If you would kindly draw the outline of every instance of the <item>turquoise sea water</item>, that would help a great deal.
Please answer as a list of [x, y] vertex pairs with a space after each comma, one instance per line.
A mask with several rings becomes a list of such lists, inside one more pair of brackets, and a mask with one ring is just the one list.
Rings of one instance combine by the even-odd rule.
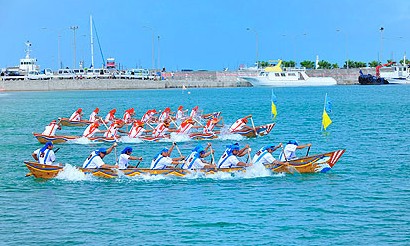
[[[27, 170], [22, 161], [30, 160], [32, 151], [42, 146], [30, 133], [41, 132], [52, 119], [69, 116], [77, 107], [82, 107], [87, 116], [95, 107], [99, 107], [102, 116], [115, 106], [121, 117], [125, 108], [134, 107], [139, 117], [149, 108], [163, 109], [169, 105], [174, 111], [180, 105], [191, 108], [197, 105], [206, 112], [221, 111], [226, 124], [251, 113], [257, 126], [271, 121], [270, 110], [271, 88], [192, 89], [183, 93], [179, 90], [103, 91], [47, 92], [8, 92], [0, 94], [1, 115], [0, 128], [2, 134], [0, 149], [0, 245], [262, 245], [410, 245], [410, 239], [410, 131], [410, 86], [344, 86], [305, 88], [274, 88], [278, 101], [278, 113], [277, 124], [269, 135], [254, 139], [229, 139], [212, 141], [218, 159], [225, 145], [235, 142], [252, 145], [253, 152], [268, 143], [277, 143], [295, 139], [302, 143], [312, 142], [311, 154], [345, 148], [346, 152], [332, 170], [325, 174], [272, 174], [259, 170], [243, 175], [192, 176], [185, 178], [145, 177], [107, 180], [84, 176], [73, 170], [56, 179], [44, 181], [25, 176]], [[92, 144], [79, 142], [56, 145], [61, 148], [57, 154], [57, 161], [79, 167], [93, 149], [108, 146], [107, 144]], [[151, 143], [132, 142], [120, 143], [119, 150], [128, 145], [133, 147], [135, 155], [142, 155], [145, 160], [140, 166], [148, 166], [151, 158], [163, 147], [170, 146], [170, 142]], [[332, 124], [328, 129], [330, 134], [326, 136], [321, 133], [321, 116], [326, 92], [333, 103]], [[190, 141], [178, 143], [185, 156], [198, 142]], [[65, 127], [57, 134], [79, 134], [83, 129]], [[104, 158], [107, 163], [113, 163], [115, 158], [113, 153]], [[305, 149], [298, 154], [305, 155]]]

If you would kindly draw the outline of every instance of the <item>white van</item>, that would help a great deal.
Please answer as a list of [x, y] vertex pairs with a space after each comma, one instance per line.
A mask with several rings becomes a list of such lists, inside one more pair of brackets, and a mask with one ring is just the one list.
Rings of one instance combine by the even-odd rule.
[[69, 69], [59, 69], [57, 73], [57, 76], [55, 76], [59, 79], [73, 79], [75, 78], [75, 74], [74, 74], [73, 70]]
[[47, 80], [52, 78], [52, 72], [51, 75], [43, 70], [43, 71], [40, 72], [36, 71], [30, 71], [27, 75], [27, 79], [30, 80]]
[[142, 79], [144, 80], [149, 79], [149, 70], [147, 69], [129, 69], [125, 74], [125, 78], [130, 79]]
[[111, 74], [108, 69], [98, 68], [100, 69], [88, 69], [85, 75], [87, 79], [88, 78], [108, 78], [112, 75]]

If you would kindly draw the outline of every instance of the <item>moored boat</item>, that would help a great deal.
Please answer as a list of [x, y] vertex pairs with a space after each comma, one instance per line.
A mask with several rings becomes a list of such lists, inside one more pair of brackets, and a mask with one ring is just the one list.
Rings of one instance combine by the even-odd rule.
[[262, 71], [255, 77], [240, 77], [250, 83], [255, 87], [262, 86], [280, 87], [297, 86], [326, 86], [337, 85], [337, 81], [331, 77], [311, 77], [306, 74], [306, 69], [302, 68], [288, 68], [285, 70], [281, 68], [282, 61], [278, 59], [278, 62], [275, 66], [267, 67]]
[[[273, 172], [300, 173], [325, 173], [331, 170], [346, 150], [344, 149], [334, 151], [300, 158], [292, 160], [290, 160], [288, 165], [274, 164], [266, 164], [265, 167]], [[206, 175], [209, 174], [214, 174], [218, 172], [226, 172], [230, 173], [239, 172], [246, 172], [247, 168], [243, 167], [233, 167], [235, 168], [211, 169], [190, 170], [174, 168], [176, 169], [168, 169], [154, 170], [147, 168], [131, 168], [123, 170], [111, 169], [95, 169], [77, 168], [82, 172], [91, 174], [97, 177], [106, 178], [115, 178], [123, 176], [130, 177], [145, 175], [158, 175], [182, 177], [195, 172], [200, 172]], [[25, 161], [24, 163], [34, 177], [39, 178], [48, 179], [56, 177], [59, 172], [63, 171], [63, 167], [41, 164], [30, 161]]]

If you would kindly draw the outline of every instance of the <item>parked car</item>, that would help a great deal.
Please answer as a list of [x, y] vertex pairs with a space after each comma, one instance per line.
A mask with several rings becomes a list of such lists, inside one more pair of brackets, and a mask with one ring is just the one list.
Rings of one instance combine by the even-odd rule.
[[110, 78], [112, 76], [109, 70], [108, 69], [98, 68], [96, 69], [88, 69], [85, 75], [86, 78]]
[[145, 80], [150, 78], [149, 70], [147, 69], [131, 69], [126, 72], [124, 77], [128, 79], [143, 79]]
[[11, 70], [6, 70], [6, 71], [2, 73], [4, 73], [3, 80], [24, 80], [24, 76], [17, 71]]
[[73, 69], [73, 72], [77, 75], [84, 75], [85, 73], [84, 69]]
[[74, 79], [75, 75], [73, 71], [70, 69], [59, 69], [57, 73], [57, 78], [62, 79]]
[[41, 70], [41, 72], [39, 72], [48, 76], [53, 77], [53, 75], [54, 75], [52, 70], [48, 68], [46, 69]]
[[52, 75], [49, 74], [49, 72], [47, 72], [43, 70], [43, 71], [40, 72], [36, 71], [30, 71], [27, 75], [27, 79], [32, 80], [47, 80], [52, 78]]

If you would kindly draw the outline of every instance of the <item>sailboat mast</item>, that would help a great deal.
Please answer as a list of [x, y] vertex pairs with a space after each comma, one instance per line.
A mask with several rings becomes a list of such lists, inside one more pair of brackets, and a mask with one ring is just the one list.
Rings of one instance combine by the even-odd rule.
[[93, 28], [92, 17], [90, 14], [90, 37], [91, 53], [91, 67], [94, 68], [94, 54], [93, 43], [94, 45], [93, 38], [93, 31], [92, 33]]

